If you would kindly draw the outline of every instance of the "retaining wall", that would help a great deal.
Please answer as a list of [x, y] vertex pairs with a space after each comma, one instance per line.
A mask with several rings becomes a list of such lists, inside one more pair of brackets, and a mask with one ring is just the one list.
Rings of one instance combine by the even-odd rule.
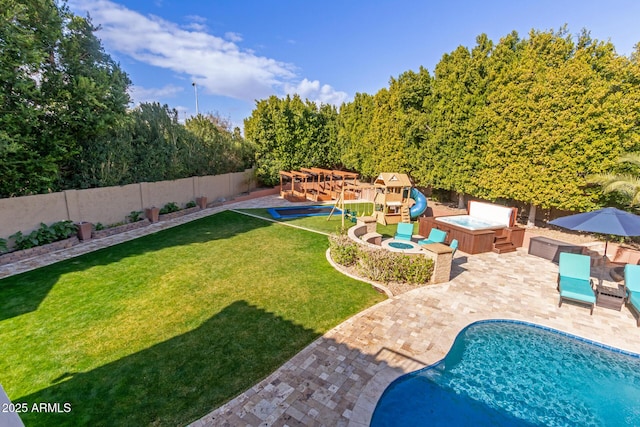
[[0, 199], [0, 237], [8, 240], [9, 236], [20, 230], [26, 235], [38, 227], [40, 223], [50, 224], [62, 220], [108, 224], [122, 222], [131, 211], [140, 211], [152, 207], [163, 207], [166, 203], [175, 202], [181, 206], [202, 196], [207, 197], [209, 204], [222, 199], [228, 199], [255, 188], [254, 180], [247, 179], [253, 175], [253, 168], [242, 172], [211, 176], [193, 177], [170, 181], [130, 184], [130, 185], [78, 190], [67, 190], [62, 192], [20, 197]]

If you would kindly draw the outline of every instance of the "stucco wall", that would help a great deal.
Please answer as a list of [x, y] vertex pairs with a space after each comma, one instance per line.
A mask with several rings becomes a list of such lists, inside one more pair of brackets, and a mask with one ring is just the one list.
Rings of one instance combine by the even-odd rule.
[[63, 192], [12, 198], [0, 199], [0, 238], [7, 238], [18, 231], [27, 234], [38, 227], [41, 222], [49, 225], [60, 220], [82, 221], [95, 223], [99, 222], [106, 225], [123, 221], [131, 211], [139, 211], [152, 206], [161, 207], [170, 202], [175, 202], [181, 207], [201, 196], [207, 196], [209, 203], [223, 198], [228, 199], [248, 190], [247, 178], [252, 173], [250, 169], [244, 172], [213, 176], [194, 177], [170, 181], [132, 184], [123, 186], [76, 190], [68, 190]]

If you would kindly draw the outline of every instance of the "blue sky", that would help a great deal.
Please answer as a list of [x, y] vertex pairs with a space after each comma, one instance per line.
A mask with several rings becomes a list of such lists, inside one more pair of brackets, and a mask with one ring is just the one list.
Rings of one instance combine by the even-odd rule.
[[97, 34], [106, 50], [130, 76], [132, 83], [131, 92], [134, 102], [160, 102], [178, 110], [181, 120], [196, 113], [196, 96], [192, 82], [197, 84], [199, 113], [217, 113], [239, 127], [251, 113], [257, 100], [294, 92], [313, 101], [336, 104], [352, 100], [356, 92], [374, 94], [388, 84], [390, 77], [424, 66], [432, 73], [440, 58], [460, 45], [474, 47], [477, 34], [486, 33], [494, 42], [515, 29], [524, 38], [531, 29], [556, 31], [566, 23], [571, 34], [577, 34], [585, 27], [595, 39], [611, 41], [619, 54], [629, 55], [640, 40], [640, 1], [634, 0], [543, 0], [427, 1], [328, 0], [320, 1], [288, 0], [215, 0], [67, 0], [73, 13], [84, 16], [89, 12], [94, 24], [103, 27]]

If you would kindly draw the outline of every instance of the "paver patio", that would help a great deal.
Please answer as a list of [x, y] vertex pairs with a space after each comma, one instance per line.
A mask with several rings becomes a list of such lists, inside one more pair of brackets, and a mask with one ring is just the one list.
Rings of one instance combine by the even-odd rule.
[[[367, 426], [378, 398], [389, 383], [398, 376], [436, 362], [445, 355], [459, 331], [472, 322], [487, 319], [509, 319], [532, 322], [640, 354], [640, 332], [632, 315], [625, 306], [619, 311], [596, 307], [592, 317], [586, 307], [565, 303], [559, 308], [556, 286], [557, 265], [544, 259], [528, 255], [523, 248], [515, 252], [504, 254], [487, 253], [472, 256], [459, 252], [455, 256], [451, 282], [423, 287], [385, 301], [362, 312], [326, 333], [261, 382], [218, 409], [191, 424], [195, 427], [210, 426]], [[83, 244], [49, 256], [0, 267], [0, 277], [86, 252], [229, 208], [262, 207], [287, 204], [273, 197], [266, 197], [199, 212], [190, 216], [136, 230], [125, 236], [120, 235]], [[598, 278], [598, 270], [593, 268], [591, 277]]]

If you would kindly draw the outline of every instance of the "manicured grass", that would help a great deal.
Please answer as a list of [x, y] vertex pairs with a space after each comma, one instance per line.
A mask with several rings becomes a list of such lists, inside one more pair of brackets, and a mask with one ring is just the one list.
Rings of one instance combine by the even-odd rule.
[[13, 402], [72, 404], [70, 414], [31, 413], [21, 414], [26, 425], [183, 425], [193, 421], [258, 382], [324, 332], [363, 309], [385, 299], [368, 285], [341, 275], [328, 264], [323, 254], [328, 246], [327, 237], [230, 212], [223, 213], [0, 281], [0, 380]]
[[[285, 219], [280, 219], [276, 221], [292, 224], [327, 233], [332, 233], [338, 231], [342, 225], [341, 215], [331, 215], [331, 219], [327, 216], [315, 216]], [[383, 235], [384, 238], [389, 237], [393, 237], [397, 229], [397, 225], [387, 225], [377, 224], [377, 232]], [[250, 213], [262, 217], [273, 220], [273, 217], [269, 214], [267, 209], [239, 209], [239, 211]], [[348, 228], [356, 224], [345, 219], [345, 227]], [[414, 234], [418, 234], [418, 223], [415, 221], [414, 230]]]

